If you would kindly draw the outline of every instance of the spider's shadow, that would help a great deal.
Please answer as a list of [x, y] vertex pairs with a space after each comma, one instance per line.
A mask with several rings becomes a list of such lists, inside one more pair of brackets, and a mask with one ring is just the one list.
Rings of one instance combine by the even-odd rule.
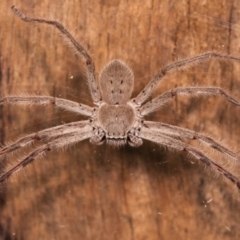
[[133, 172], [144, 171], [151, 179], [157, 178], [160, 176], [169, 178], [173, 177], [177, 177], [181, 173], [180, 169], [184, 168], [184, 171], [188, 171], [193, 168], [191, 162], [186, 158], [186, 154], [177, 152], [171, 152], [166, 149], [162, 148], [158, 145], [145, 141], [141, 147], [135, 148], [130, 146], [126, 146], [119, 148], [114, 148], [105, 144], [102, 146], [98, 146], [94, 147], [96, 150], [96, 154], [94, 157], [92, 156], [93, 161], [96, 161], [97, 168], [102, 172], [102, 171], [106, 172], [117, 171], [120, 166], [128, 172]]

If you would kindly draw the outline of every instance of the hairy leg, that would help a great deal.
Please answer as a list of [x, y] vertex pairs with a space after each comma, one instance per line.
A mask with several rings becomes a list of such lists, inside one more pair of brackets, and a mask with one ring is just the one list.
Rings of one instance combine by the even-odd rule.
[[26, 146], [30, 144], [34, 141], [36, 140], [41, 141], [47, 141], [54, 138], [61, 137], [64, 135], [81, 130], [82, 129], [89, 126], [89, 120], [84, 120], [86, 121], [80, 121], [76, 122], [68, 123], [54, 127], [48, 128], [38, 132], [27, 135], [10, 144], [7, 145], [0, 149], [0, 156], [3, 156], [18, 149]]
[[0, 99], [0, 105], [3, 104], [14, 104], [35, 105], [42, 105], [51, 104], [58, 108], [72, 112], [74, 112], [81, 115], [88, 116], [92, 116], [95, 109], [86, 105], [82, 104], [72, 101], [66, 99], [58, 98], [50, 96], [19, 96], [15, 95], [17, 96], [7, 96]]
[[160, 145], [173, 149], [180, 151], [186, 151], [191, 156], [200, 161], [210, 168], [214, 171], [224, 176], [236, 185], [239, 191], [240, 191], [240, 182], [238, 178], [233, 175], [228, 171], [213, 161], [198, 150], [178, 140], [163, 134], [157, 133], [153, 133], [155, 132], [150, 129], [144, 128], [142, 128], [140, 133], [140, 137], [147, 140], [157, 143]]
[[88, 127], [80, 130], [73, 133], [67, 134], [44, 145], [39, 147], [33, 151], [22, 160], [13, 167], [8, 170], [5, 170], [1, 176], [0, 177], [0, 183], [3, 182], [9, 178], [10, 176], [26, 166], [38, 157], [39, 157], [43, 154], [48, 151], [57, 150], [57, 149], [66, 147], [83, 140], [91, 137], [92, 132], [92, 128]]
[[27, 22], [36, 22], [51, 25], [57, 28], [76, 50], [79, 53], [84, 57], [86, 61], [87, 71], [87, 75], [88, 83], [92, 97], [94, 102], [97, 103], [100, 101], [100, 94], [98, 84], [96, 80], [95, 73], [95, 67], [92, 59], [88, 53], [83, 47], [83, 46], [78, 43], [70, 33], [66, 30], [62, 24], [56, 21], [46, 20], [47, 19], [32, 18], [25, 16], [19, 9], [12, 5], [12, 9], [15, 14], [24, 21]]
[[147, 102], [141, 107], [139, 109], [140, 114], [143, 116], [155, 111], [170, 101], [174, 97], [177, 95], [181, 95], [200, 96], [221, 96], [225, 98], [228, 101], [238, 106], [240, 106], [240, 101], [237, 100], [227, 93], [222, 89], [219, 87], [184, 87], [182, 88], [176, 88], [166, 92], [155, 98]]
[[143, 124], [144, 126], [153, 132], [160, 132], [158, 133], [169, 135], [167, 136], [182, 138], [193, 140], [197, 139], [198, 140], [209, 146], [214, 149], [239, 162], [240, 162], [240, 156], [239, 156], [235, 153], [231, 151], [217, 142], [213, 139], [203, 134], [187, 129], [164, 123], [148, 121], [144, 121]]
[[235, 61], [240, 62], [240, 58], [235, 57], [230, 55], [225, 55], [220, 53], [214, 52], [207, 52], [196, 56], [177, 61], [167, 65], [160, 70], [146, 86], [132, 101], [138, 105], [141, 105], [153, 92], [156, 87], [165, 75], [169, 72], [171, 72], [177, 70], [182, 70], [196, 65], [204, 62], [208, 61], [213, 58], [228, 61]]

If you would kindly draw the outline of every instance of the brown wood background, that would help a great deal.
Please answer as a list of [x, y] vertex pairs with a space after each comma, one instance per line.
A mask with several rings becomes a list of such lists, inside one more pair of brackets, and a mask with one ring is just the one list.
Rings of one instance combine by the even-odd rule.
[[[93, 240], [122, 239], [126, 240], [157, 239], [240, 239], [240, 197], [233, 185], [183, 154], [168, 152], [154, 144], [146, 143], [140, 148], [129, 148], [115, 149], [105, 145], [96, 147], [85, 141], [65, 151], [53, 152], [40, 159], [12, 178], [2, 190], [0, 216], [0, 239], [80, 239]], [[87, 0], [57, 1], [15, 0], [14, 4], [29, 15], [59, 20], [88, 48], [95, 61], [97, 72], [109, 61], [115, 58], [125, 60], [134, 71], [136, 80], [134, 96], [164, 64], [180, 58], [198, 54], [205, 51], [214, 50], [240, 55], [240, 3], [236, 0], [153, 0], [139, 1], [113, 0], [99, 1]], [[92, 104], [84, 78], [84, 63], [73, 54], [57, 31], [48, 26], [24, 23], [11, 12], [12, 1], [0, 0], [0, 87], [1, 95], [16, 93], [35, 93], [56, 95], [88, 104]], [[163, 121], [210, 134], [236, 150], [240, 149], [240, 109], [219, 98], [198, 98], [178, 97], [167, 107], [147, 118]], [[81, 119], [73, 114], [55, 110], [51, 107], [0, 106], [1, 143], [5, 143], [22, 135], [61, 123]], [[156, 94], [177, 86], [196, 85], [217, 85], [235, 93], [240, 98], [240, 65], [213, 60], [207, 64], [201, 65], [186, 71], [169, 74], [159, 87]], [[223, 164], [238, 176], [240, 167], [225, 160]], [[8, 161], [20, 158], [17, 153]], [[214, 160], [219, 161], [220, 156], [216, 155]]]

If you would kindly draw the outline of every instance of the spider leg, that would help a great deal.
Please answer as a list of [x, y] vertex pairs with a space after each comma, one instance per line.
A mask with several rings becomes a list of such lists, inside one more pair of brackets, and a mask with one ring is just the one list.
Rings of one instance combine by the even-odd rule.
[[232, 97], [222, 89], [219, 87], [184, 87], [182, 88], [176, 88], [166, 92], [155, 98], [149, 101], [139, 108], [139, 111], [142, 116], [144, 116], [158, 109], [168, 102], [174, 97], [181, 94], [187, 95], [198, 96], [221, 96], [223, 97], [230, 102], [238, 106], [240, 106], [240, 101], [237, 100]]
[[158, 84], [165, 75], [169, 72], [171, 72], [177, 70], [185, 69], [196, 65], [204, 62], [208, 61], [213, 58], [222, 60], [231, 61], [235, 61], [240, 62], [240, 58], [235, 57], [230, 55], [226, 55], [219, 53], [211, 51], [212, 52], [206, 52], [197, 56], [192, 57], [177, 61], [167, 65], [160, 70], [145, 87], [132, 101], [137, 104], [140, 105], [150, 96]]
[[86, 116], [93, 116], [93, 114], [94, 108], [90, 107], [86, 105], [82, 104], [72, 101], [66, 99], [58, 98], [50, 96], [42, 96], [36, 95], [38, 96], [8, 96], [1, 99], [0, 100], [0, 105], [5, 103], [10, 104], [18, 104], [31, 105], [35, 104], [38, 105], [42, 105], [51, 104], [58, 108], [72, 112], [73, 112]]
[[32, 18], [28, 17], [25, 15], [17, 8], [13, 5], [11, 8], [16, 15], [24, 21], [27, 22], [36, 22], [51, 25], [57, 28], [76, 50], [78, 54], [79, 53], [83, 56], [86, 61], [87, 70], [87, 74], [88, 84], [90, 89], [91, 95], [95, 103], [98, 103], [100, 100], [100, 94], [98, 84], [96, 80], [95, 73], [95, 68], [94, 63], [92, 59], [84, 47], [78, 43], [70, 33], [66, 30], [62, 24], [56, 21], [49, 20], [36, 18]]
[[142, 128], [140, 133], [140, 137], [142, 137], [142, 138], [166, 147], [180, 151], [185, 151], [187, 152], [196, 159], [200, 161], [210, 168], [214, 171], [216, 171], [224, 176], [236, 185], [239, 191], [240, 191], [240, 180], [228, 171], [213, 161], [211, 159], [195, 148], [188, 145], [180, 141], [166, 135], [165, 135], [158, 133], [154, 133], [151, 129], [143, 128]]
[[197, 139], [198, 140], [218, 151], [228, 156], [237, 161], [240, 161], [240, 157], [235, 153], [231, 151], [217, 142], [213, 139], [203, 134], [187, 129], [164, 123], [149, 121], [144, 121], [143, 123], [144, 127], [149, 128], [149, 130], [173, 137], [178, 137], [193, 140]]
[[54, 127], [48, 128], [38, 132], [27, 135], [10, 144], [7, 145], [0, 149], [0, 156], [3, 156], [18, 149], [26, 146], [30, 144], [36, 140], [47, 141], [73, 132], [78, 131], [83, 128], [89, 125], [89, 120], [84, 120], [86, 121], [80, 121], [68, 123]]
[[68, 134], [58, 138], [44, 145], [39, 147], [33, 151], [17, 164], [15, 166], [8, 170], [4, 171], [4, 172], [0, 177], [0, 182], [3, 182], [9, 178], [10, 176], [18, 171], [23, 168], [30, 163], [35, 159], [45, 153], [45, 152], [54, 150], [68, 146], [91, 137], [92, 132], [92, 128], [91, 127], [87, 127], [87, 128], [82, 129], [73, 133]]

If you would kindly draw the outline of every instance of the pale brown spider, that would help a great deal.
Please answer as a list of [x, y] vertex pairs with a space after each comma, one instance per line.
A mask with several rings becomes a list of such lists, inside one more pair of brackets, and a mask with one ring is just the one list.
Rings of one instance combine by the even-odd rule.
[[175, 70], [192, 66], [214, 58], [230, 61], [236, 61], [240, 62], [240, 59], [229, 55], [225, 55], [215, 52], [207, 52], [200, 55], [171, 63], [160, 70], [139, 94], [135, 98], [130, 99], [132, 93], [134, 82], [133, 72], [126, 64], [119, 60], [114, 60], [108, 63], [103, 69], [99, 77], [99, 81], [96, 80], [94, 63], [88, 53], [59, 22], [42, 19], [30, 18], [21, 13], [15, 6], [11, 6], [14, 13], [24, 21], [29, 22], [37, 22], [52, 25], [60, 30], [61, 33], [67, 38], [78, 53], [81, 54], [86, 61], [87, 75], [87, 79], [90, 91], [95, 107], [91, 107], [83, 104], [60, 98], [48, 96], [7, 96], [0, 100], [0, 104], [36, 104], [41, 105], [52, 104], [56, 107], [89, 117], [89, 120], [73, 122], [46, 129], [26, 136], [0, 149], [0, 155], [5, 155], [16, 150], [24, 147], [35, 141], [41, 141], [42, 145], [38, 147], [17, 164], [9, 170], [5, 171], [0, 177], [0, 183], [9, 178], [12, 174], [24, 167], [45, 152], [64, 147], [89, 138], [91, 143], [99, 145], [105, 141], [112, 145], [119, 146], [127, 144], [136, 147], [142, 145], [144, 139], [151, 141], [165, 147], [179, 151], [185, 151], [191, 156], [202, 162], [216, 172], [220, 173], [235, 184], [240, 191], [240, 183], [239, 179], [197, 149], [183, 142], [184, 139], [196, 139], [212, 148], [233, 159], [239, 161], [239, 156], [213, 139], [200, 133], [183, 128], [159, 122], [145, 121], [143, 117], [156, 110], [179, 94], [202, 96], [220, 95], [230, 102], [239, 106], [240, 102], [235, 99], [219, 87], [190, 87], [176, 88], [166, 92], [154, 98], [150, 101], [147, 100], [163, 77], [168, 73]]

